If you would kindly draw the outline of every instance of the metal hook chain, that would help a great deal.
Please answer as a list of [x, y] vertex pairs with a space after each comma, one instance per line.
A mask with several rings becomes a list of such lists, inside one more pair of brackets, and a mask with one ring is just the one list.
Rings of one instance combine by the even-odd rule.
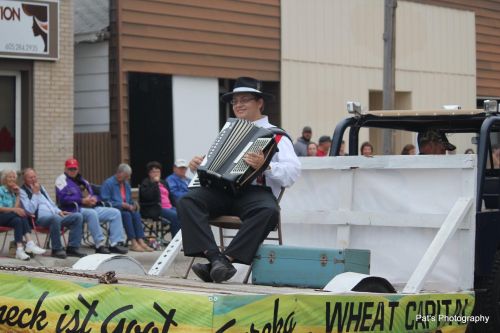
[[119, 283], [115, 275], [115, 271], [109, 271], [104, 273], [100, 275], [96, 274], [91, 274], [78, 272], [74, 272], [45, 267], [16, 266], [0, 265], [0, 270], [9, 271], [21, 271], [38, 272], [63, 275], [98, 279], [99, 283], [106, 284], [112, 284]]

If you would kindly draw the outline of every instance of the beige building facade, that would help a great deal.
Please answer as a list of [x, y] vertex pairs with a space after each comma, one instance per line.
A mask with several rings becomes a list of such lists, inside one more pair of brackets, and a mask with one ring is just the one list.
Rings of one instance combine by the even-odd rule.
[[[83, 172], [90, 181], [100, 183], [112, 173], [119, 162], [128, 162], [133, 170], [131, 183], [135, 187], [147, 174], [145, 166], [149, 160], [159, 160], [163, 165], [163, 173], [167, 175], [171, 173], [173, 163], [176, 158], [190, 159], [194, 155], [207, 151], [230, 111], [228, 107], [219, 103], [219, 95], [232, 88], [233, 80], [239, 76], [253, 76], [265, 81], [266, 88], [279, 96], [280, 63], [280, 0], [244, 0], [238, 1], [216, 0], [207, 1], [191, 0], [136, 0], [126, 1], [80, 0], [75, 9], [82, 9], [80, 15], [87, 13], [93, 21], [96, 6], [109, 12], [109, 32], [108, 67], [98, 74], [107, 74], [109, 81], [109, 103], [105, 106], [99, 105], [110, 114], [106, 119], [99, 119], [95, 115], [103, 110], [95, 108], [90, 120], [90, 108], [80, 107], [79, 96], [85, 94], [90, 97], [89, 91], [97, 92], [93, 85], [85, 93], [81, 88], [80, 76], [85, 70], [94, 72], [96, 68], [88, 69], [89, 58], [96, 60], [100, 53], [90, 50], [94, 44], [76, 42], [76, 104], [75, 117], [77, 128], [75, 136], [75, 154], [82, 159]], [[273, 121], [279, 120], [279, 97], [277, 102], [267, 108]]]
[[[323, 134], [331, 135], [336, 124], [348, 115], [346, 109], [346, 101], [359, 101], [365, 110], [374, 110], [382, 108], [384, 7], [384, 0], [361, 0], [341, 1], [319, 0], [312, 2], [297, 0], [282, 1], [282, 63], [281, 80], [282, 102], [282, 124], [294, 137], [298, 137], [303, 126], [310, 125], [313, 129], [313, 141]], [[473, 12], [426, 5], [398, 0], [396, 24], [396, 109], [420, 109], [439, 108], [447, 104], [457, 104], [465, 108], [476, 108], [476, 95], [475, 17]], [[380, 133], [366, 131], [361, 136], [361, 142], [368, 139], [375, 144], [375, 153], [381, 153]], [[411, 137], [396, 138], [394, 152], [400, 151], [401, 146], [415, 139]], [[459, 152], [470, 145], [470, 138], [455, 138]]]

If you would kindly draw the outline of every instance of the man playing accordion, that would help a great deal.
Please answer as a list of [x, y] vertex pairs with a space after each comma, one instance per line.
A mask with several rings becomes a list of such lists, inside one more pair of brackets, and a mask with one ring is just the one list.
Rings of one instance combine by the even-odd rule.
[[[278, 150], [272, 158], [267, 168], [258, 179], [235, 195], [218, 188], [210, 187], [202, 187], [191, 189], [179, 202], [177, 208], [182, 227], [184, 253], [188, 256], [202, 256], [210, 260], [208, 264], [196, 263], [192, 268], [196, 275], [205, 282], [214, 282], [218, 283], [229, 280], [237, 272], [232, 262], [250, 264], [259, 246], [276, 226], [279, 220], [280, 209], [276, 199], [282, 187], [290, 187], [300, 175], [300, 163], [294, 151], [293, 144], [287, 136], [282, 136], [278, 143]], [[235, 116], [240, 119], [244, 119], [251, 122], [258, 127], [267, 128], [276, 127], [268, 122], [268, 117], [262, 114], [265, 103], [273, 100], [275, 96], [261, 91], [261, 82], [255, 79], [247, 77], [240, 77], [236, 81], [233, 91], [223, 95], [221, 99], [227, 103], [231, 103]], [[210, 217], [221, 215], [238, 215], [242, 221], [242, 226], [222, 254], [219, 250], [208, 222]], [[265, 158], [262, 152], [246, 154], [243, 159], [250, 167], [257, 170], [265, 164]], [[195, 156], [189, 163], [190, 171], [194, 171], [202, 164], [203, 157]]]

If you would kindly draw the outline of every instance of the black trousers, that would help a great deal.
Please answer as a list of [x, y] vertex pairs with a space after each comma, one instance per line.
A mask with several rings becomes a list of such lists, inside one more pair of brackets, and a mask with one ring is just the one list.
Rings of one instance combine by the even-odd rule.
[[16, 213], [12, 212], [6, 213], [0, 213], [0, 226], [2, 226], [14, 228], [14, 238], [16, 243], [20, 243], [23, 241], [23, 237], [26, 233], [30, 233], [31, 231], [30, 223], [26, 217], [19, 217]]
[[222, 215], [232, 215], [239, 216], [242, 221], [242, 226], [225, 250], [224, 254], [233, 258], [235, 262], [250, 264], [259, 246], [273, 229], [274, 230], [279, 220], [279, 206], [269, 187], [249, 186], [243, 193], [233, 196], [221, 190], [203, 187], [192, 189], [180, 200], [177, 206], [178, 215], [182, 225], [182, 230], [184, 254], [188, 256], [204, 256], [205, 251], [218, 249], [215, 239], [208, 222], [210, 218]]

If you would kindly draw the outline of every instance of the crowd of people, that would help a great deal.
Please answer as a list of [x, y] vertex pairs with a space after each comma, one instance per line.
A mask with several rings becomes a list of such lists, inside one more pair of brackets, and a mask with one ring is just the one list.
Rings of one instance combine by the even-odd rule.
[[[402, 148], [401, 155], [416, 155], [417, 153], [421, 155], [430, 154], [453, 154], [457, 148], [449, 142], [445, 134], [434, 130], [430, 130], [419, 134], [417, 138], [418, 144], [418, 148], [413, 144], [407, 144]], [[329, 156], [332, 141], [329, 136], [323, 135], [319, 137], [318, 143], [312, 142], [312, 130], [310, 126], [305, 126], [302, 131], [302, 135], [298, 138], [294, 144], [294, 149], [297, 156], [316, 157]], [[372, 157], [375, 153], [374, 145], [368, 141], [366, 141], [361, 144], [359, 151], [359, 155], [367, 157]], [[493, 145], [493, 160], [496, 167], [500, 166], [500, 145]], [[339, 156], [347, 156], [345, 149], [345, 141], [342, 140], [339, 151]], [[464, 154], [474, 154], [474, 150], [470, 148], [465, 150]]]
[[[65, 161], [64, 172], [55, 179], [55, 203], [46, 187], [39, 183], [36, 170], [32, 168], [25, 168], [20, 172], [22, 180], [18, 183], [18, 172], [12, 168], [1, 171], [0, 197], [0, 226], [13, 228], [14, 234], [14, 241], [16, 245], [15, 258], [22, 260], [30, 260], [30, 255], [43, 254], [48, 252], [33, 241], [31, 232], [38, 227], [48, 229], [52, 257], [64, 259], [68, 256], [83, 257], [87, 254], [80, 249], [82, 243], [84, 225], [93, 240], [96, 253], [107, 254], [113, 253], [126, 254], [128, 250], [140, 252], [150, 252], [154, 250], [146, 243], [142, 218], [150, 218], [157, 219], [169, 225], [173, 237], [181, 228], [177, 215], [176, 206], [179, 199], [187, 193], [189, 180], [186, 176], [187, 162], [181, 159], [175, 161], [172, 174], [165, 179], [161, 177], [161, 164], [155, 161], [147, 164], [148, 175], [139, 186], [139, 203], [133, 200], [129, 180], [133, 169], [127, 164], [119, 164], [115, 174], [104, 181], [102, 185], [92, 184], [80, 174], [79, 163], [74, 157]], [[67, 247], [63, 246], [61, 238], [68, 231]], [[108, 241], [101, 227], [107, 223]]]
[[[294, 150], [297, 156], [320, 156], [318, 157], [328, 156], [332, 144], [332, 140], [328, 135], [324, 135], [320, 136], [317, 143], [312, 140], [312, 130], [310, 126], [305, 126], [302, 131], [302, 135], [298, 138], [294, 144]], [[345, 143], [346, 142], [342, 141], [339, 154], [342, 156], [347, 155], [345, 152]]]

